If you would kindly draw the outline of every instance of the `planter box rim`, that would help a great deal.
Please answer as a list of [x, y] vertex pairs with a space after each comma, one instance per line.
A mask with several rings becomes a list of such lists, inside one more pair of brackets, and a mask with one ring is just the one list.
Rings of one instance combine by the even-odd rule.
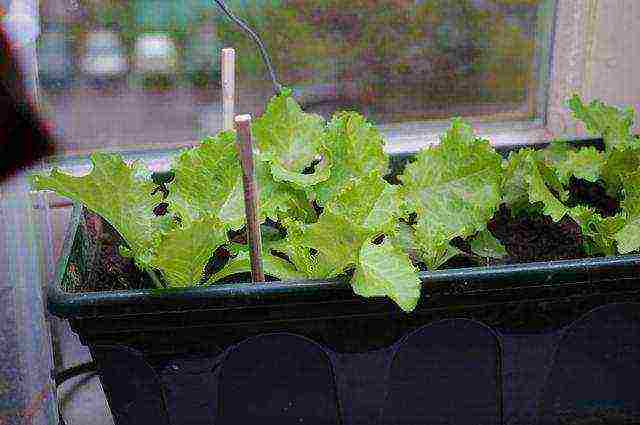
[[[283, 281], [260, 283], [213, 284], [201, 287], [72, 293], [62, 290], [62, 282], [67, 272], [75, 239], [80, 229], [83, 207], [75, 203], [54, 279], [49, 282], [47, 289], [47, 300], [49, 311], [57, 316], [65, 318], [80, 318], [106, 316], [125, 316], [143, 314], [161, 314], [194, 310], [217, 310], [249, 308], [255, 305], [281, 305], [296, 302], [348, 303], [356, 305], [371, 304], [375, 310], [382, 309], [387, 312], [404, 314], [386, 298], [365, 299], [354, 294], [348, 283], [337, 279], [319, 280]], [[482, 292], [511, 291], [529, 288], [553, 287], [559, 289], [563, 286], [590, 285], [608, 279], [601, 277], [593, 279], [594, 274], [611, 273], [616, 279], [632, 279], [640, 269], [640, 255], [629, 255], [513, 264], [509, 265], [448, 269], [420, 273], [423, 289], [421, 305], [428, 308], [444, 307], [433, 303], [433, 290], [439, 288], [459, 297], [472, 297]], [[126, 312], [118, 313], [120, 307], [128, 307]], [[231, 300], [236, 302], [232, 305], [228, 304]]]

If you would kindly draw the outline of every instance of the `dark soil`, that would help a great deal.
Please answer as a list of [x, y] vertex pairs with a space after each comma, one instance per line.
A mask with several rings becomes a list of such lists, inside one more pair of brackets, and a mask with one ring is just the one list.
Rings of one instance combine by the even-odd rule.
[[[577, 223], [567, 216], [556, 224], [550, 217], [540, 214], [524, 214], [517, 216], [512, 216], [511, 211], [505, 205], [501, 207], [487, 227], [496, 238], [505, 246], [508, 256], [499, 260], [484, 260], [468, 255], [460, 255], [453, 258], [446, 263], [442, 268], [476, 267], [479, 263], [489, 265], [584, 258], [586, 255], [584, 251], [581, 231]], [[568, 205], [573, 206], [579, 204], [591, 206], [604, 216], [613, 216], [619, 211], [620, 207], [618, 200], [607, 195], [605, 189], [599, 184], [579, 179], [571, 178], [569, 189], [569, 198]], [[471, 253], [468, 244], [462, 240], [454, 240], [452, 244], [466, 253]]]
[[[442, 268], [456, 268], [483, 265], [491, 265], [584, 258], [586, 255], [582, 247], [582, 236], [579, 226], [571, 219], [567, 217], [556, 223], [550, 218], [541, 214], [525, 214], [514, 217], [508, 207], [502, 206], [488, 225], [488, 229], [505, 246], [508, 256], [501, 259], [483, 259], [472, 255], [467, 242], [461, 239], [454, 240], [453, 244], [467, 254], [457, 256], [448, 261]], [[88, 265], [88, 280], [76, 287], [76, 292], [103, 291], [152, 288], [155, 287], [147, 274], [139, 270], [132, 260], [121, 256], [118, 247], [124, 244], [123, 240], [109, 224], [92, 213], [86, 212], [85, 219], [89, 244], [95, 250]], [[585, 204], [593, 207], [604, 216], [614, 215], [620, 208], [618, 201], [608, 196], [600, 185], [580, 180], [572, 179], [570, 189], [570, 204]], [[230, 255], [228, 251], [222, 248], [217, 251], [205, 269], [205, 275], [211, 275], [223, 267]], [[227, 277], [223, 282], [234, 283], [251, 281], [249, 273]], [[246, 238], [243, 231], [228, 235], [237, 243], [244, 243]]]
[[620, 204], [618, 200], [608, 195], [602, 185], [584, 180], [580, 179], [576, 179], [572, 177], [570, 182], [569, 191], [570, 196], [568, 205], [573, 206], [580, 204], [587, 205], [594, 208], [597, 212], [606, 217], [613, 216], [620, 211]]
[[111, 225], [98, 216], [90, 212], [85, 212], [85, 219], [86, 233], [89, 240], [90, 249], [95, 249], [94, 255], [88, 255], [87, 274], [87, 281], [82, 283], [75, 292], [111, 291], [118, 290], [152, 288], [154, 286], [147, 274], [139, 270], [132, 259], [123, 257], [119, 252], [119, 246], [124, 245], [124, 241]]
[[[89, 255], [87, 281], [75, 287], [74, 292], [93, 292], [112, 291], [132, 289], [152, 289], [156, 287], [148, 275], [137, 267], [132, 259], [123, 257], [119, 252], [119, 246], [124, 245], [124, 241], [112, 226], [101, 218], [93, 213], [85, 211], [85, 219], [86, 233], [89, 240], [89, 246], [96, 251]], [[230, 257], [229, 251], [221, 247], [214, 254], [209, 262], [205, 267], [204, 274], [207, 278], [222, 268]], [[220, 283], [239, 283], [252, 281], [250, 272], [230, 276], [220, 281]], [[246, 243], [246, 238], [243, 230], [230, 234], [231, 240], [237, 243]], [[267, 281], [276, 280], [273, 276], [266, 276]]]
[[512, 217], [511, 211], [505, 207], [501, 207], [487, 227], [491, 233], [501, 241], [509, 255], [503, 262], [511, 263], [568, 259], [584, 257], [585, 253], [582, 247], [582, 237], [579, 226], [571, 219], [567, 217], [556, 223], [549, 217], [541, 214], [533, 215], [529, 214], [520, 216]]

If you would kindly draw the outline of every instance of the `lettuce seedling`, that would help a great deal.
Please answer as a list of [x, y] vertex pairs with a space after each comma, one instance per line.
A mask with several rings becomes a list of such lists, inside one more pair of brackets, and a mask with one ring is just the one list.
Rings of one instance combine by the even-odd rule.
[[49, 175], [34, 175], [30, 181], [34, 190], [51, 190], [82, 204], [102, 217], [114, 227], [127, 243], [123, 253], [133, 257], [140, 268], [149, 269], [151, 254], [160, 243], [162, 232], [169, 229], [171, 225], [171, 218], [166, 216], [157, 217], [153, 212], [154, 207], [162, 200], [162, 195], [158, 193], [152, 195], [155, 186], [150, 178], [150, 174], [140, 162], [134, 162], [128, 166], [118, 154], [95, 153], [91, 156], [92, 170], [87, 176], [77, 177], [67, 175], [55, 167]]
[[[259, 192], [259, 220], [286, 227], [289, 232], [285, 239], [265, 240], [263, 261], [266, 274], [280, 279], [329, 278], [356, 270], [357, 279], [352, 279], [356, 292], [366, 296], [390, 296], [405, 310], [414, 309], [420, 294], [420, 283], [415, 268], [404, 252], [387, 240], [376, 244], [378, 238], [395, 233], [401, 205], [397, 186], [392, 186], [382, 178], [388, 169], [389, 158], [383, 151], [384, 141], [376, 128], [355, 112], [337, 113], [327, 126], [320, 116], [304, 112], [291, 96], [290, 91], [286, 90], [269, 102], [265, 113], [254, 122], [252, 130], [256, 140], [255, 161]], [[183, 287], [202, 283], [208, 276], [204, 272], [214, 253], [221, 247], [232, 253], [232, 258], [209, 278], [211, 283], [250, 270], [248, 246], [229, 241], [229, 232], [241, 230], [244, 225], [243, 189], [235, 133], [222, 132], [214, 137], [208, 137], [196, 146], [179, 152], [172, 160], [171, 171], [172, 178], [157, 185], [141, 163], [127, 164], [116, 154], [97, 153], [91, 156], [94, 167], [89, 175], [81, 177], [68, 176], [55, 168], [49, 176], [33, 176], [33, 188], [53, 190], [83, 204], [113, 225], [127, 245], [121, 251], [134, 258], [137, 264], [147, 271], [160, 271], [165, 282], [174, 287]], [[158, 218], [159, 204], [164, 214]]]
[[501, 201], [501, 184], [503, 171], [501, 167], [501, 157], [490, 145], [488, 141], [475, 137], [470, 126], [459, 119], [454, 119], [451, 127], [441, 139], [441, 143], [436, 147], [422, 150], [399, 178], [403, 183], [401, 192], [406, 212], [417, 214], [417, 222], [414, 227], [414, 241], [421, 257], [429, 269], [435, 269], [460, 252], [449, 243], [456, 237], [467, 238], [486, 229], [487, 222], [492, 218]]
[[[357, 112], [337, 112], [327, 124], [322, 117], [304, 112], [286, 89], [272, 99], [252, 127], [256, 143], [254, 155], [259, 195], [259, 220], [275, 231], [263, 235], [263, 262], [266, 275], [282, 279], [348, 278], [355, 293], [367, 297], [389, 297], [405, 311], [412, 311], [419, 301], [421, 286], [417, 265], [421, 263], [433, 271], [461, 252], [455, 239], [464, 239], [473, 254], [485, 258], [503, 258], [507, 251], [486, 227], [501, 204], [507, 204], [516, 214], [537, 210], [557, 221], [569, 216], [581, 226], [587, 253], [595, 255], [631, 252], [640, 249], [640, 144], [631, 131], [634, 113], [595, 102], [585, 106], [576, 96], [569, 103], [576, 117], [584, 121], [589, 130], [604, 135], [605, 151], [555, 142], [544, 150], [522, 149], [503, 160], [486, 140], [476, 137], [469, 125], [455, 118], [437, 146], [420, 151], [399, 177], [400, 186], [385, 181], [390, 159], [384, 152], [384, 139], [376, 128]], [[170, 178], [155, 183], [150, 172], [139, 162], [128, 164], [117, 154], [98, 153], [91, 155], [92, 171], [83, 177], [69, 176], [54, 168], [50, 175], [33, 175], [32, 188], [53, 190], [86, 206], [109, 222], [126, 242], [120, 251], [153, 275], [158, 271], [169, 286], [182, 287], [218, 281], [251, 270], [248, 247], [239, 238], [245, 225], [241, 169], [234, 132], [223, 132], [177, 154], [172, 160]], [[621, 200], [622, 211], [612, 217], [604, 217], [588, 205], [570, 205], [568, 187], [574, 178], [600, 183]], [[221, 268], [204, 272], [221, 248], [229, 252], [230, 259]]]
[[[526, 149], [513, 153], [505, 163], [505, 178], [503, 186], [503, 200], [515, 212], [525, 211], [531, 207], [540, 209], [557, 222], [567, 215], [579, 224], [584, 238], [585, 250], [589, 255], [627, 253], [638, 250], [640, 246], [640, 205], [638, 193], [640, 186], [637, 178], [640, 162], [640, 144], [637, 136], [633, 135], [634, 110], [630, 108], [621, 110], [596, 100], [586, 104], [575, 94], [567, 103], [575, 118], [581, 121], [592, 135], [602, 137], [605, 150], [598, 150], [592, 146], [577, 146], [562, 142], [554, 142], [547, 148], [537, 151]], [[607, 193], [621, 201], [622, 211], [611, 217], [604, 217], [593, 208], [586, 205], [569, 205], [567, 189], [572, 177], [594, 183], [600, 183], [607, 189]]]

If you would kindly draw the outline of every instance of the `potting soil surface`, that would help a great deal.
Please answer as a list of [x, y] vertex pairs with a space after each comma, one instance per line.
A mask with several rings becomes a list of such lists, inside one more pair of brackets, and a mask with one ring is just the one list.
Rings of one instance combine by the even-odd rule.
[[[504, 246], [508, 255], [500, 259], [480, 259], [472, 254], [467, 243], [459, 239], [452, 242], [466, 254], [456, 256], [444, 264], [442, 268], [472, 267], [482, 265], [495, 265], [582, 258], [586, 257], [583, 245], [583, 238], [579, 225], [567, 216], [555, 223], [551, 218], [536, 211], [516, 214], [503, 205], [499, 209], [487, 226], [490, 231]], [[151, 288], [153, 284], [148, 275], [137, 268], [132, 259], [121, 256], [119, 252], [119, 246], [124, 245], [123, 239], [108, 223], [92, 213], [86, 212], [86, 228], [89, 235], [89, 243], [96, 252], [88, 267], [89, 278], [82, 280], [83, 284], [68, 289], [78, 292], [88, 292]], [[620, 208], [617, 200], [607, 195], [601, 185], [573, 178], [571, 182], [569, 193], [569, 205], [584, 204], [594, 208], [605, 217], [614, 215]], [[209, 269], [221, 267], [230, 255], [223, 249], [218, 249], [208, 266]], [[249, 274], [232, 276], [224, 282], [246, 282]], [[418, 263], [422, 270], [426, 270], [423, 264]]]

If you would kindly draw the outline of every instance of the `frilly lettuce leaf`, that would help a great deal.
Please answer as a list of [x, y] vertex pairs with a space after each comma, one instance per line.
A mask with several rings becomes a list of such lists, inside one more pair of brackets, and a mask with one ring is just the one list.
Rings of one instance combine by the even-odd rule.
[[287, 181], [302, 187], [315, 184], [324, 179], [328, 178], [330, 165], [326, 163], [314, 174], [303, 174], [304, 170], [320, 159], [322, 140], [324, 136], [324, 119], [316, 114], [305, 113], [293, 98], [289, 89], [276, 96], [269, 101], [265, 113], [256, 120], [252, 127], [253, 135], [260, 153], [261, 160], [270, 163], [273, 176], [277, 181]]
[[388, 296], [405, 311], [409, 312], [415, 309], [420, 296], [421, 282], [412, 263], [401, 248], [394, 246], [392, 242], [386, 240], [379, 244], [364, 243], [360, 249], [358, 266], [352, 282], [353, 289], [356, 294], [366, 297], [373, 297]]
[[358, 261], [358, 253], [363, 243], [372, 239], [379, 233], [361, 226], [355, 225], [345, 218], [329, 212], [324, 212], [318, 222], [307, 226], [303, 233], [302, 244], [317, 251], [323, 264], [323, 269], [329, 274], [321, 277], [331, 277], [339, 275], [348, 268], [356, 266]]
[[556, 167], [557, 174], [560, 180], [564, 185], [568, 185], [571, 176], [589, 181], [595, 183], [600, 179], [603, 166], [605, 162], [605, 157], [603, 153], [598, 151], [595, 147], [587, 147], [574, 151], [568, 151], [566, 160], [559, 163]]
[[[289, 252], [293, 262], [303, 270], [308, 271], [313, 277], [329, 277], [337, 275], [357, 263], [357, 253], [364, 241], [387, 232], [393, 232], [396, 226], [396, 219], [400, 213], [400, 200], [396, 188], [385, 182], [376, 170], [363, 177], [349, 180], [331, 202], [327, 204], [322, 214], [317, 222], [304, 226], [294, 222], [287, 222], [289, 237], [292, 246], [311, 248], [317, 251], [317, 259], [310, 259], [308, 251], [298, 249], [295, 253]], [[317, 276], [318, 269], [327, 275]]]
[[182, 152], [174, 159], [172, 168], [176, 176], [169, 187], [170, 193], [168, 200], [171, 210], [179, 213], [184, 220], [193, 219], [216, 214], [223, 205], [228, 202], [238, 184], [241, 184], [241, 169], [236, 147], [236, 138], [234, 132], [221, 132], [215, 137], [206, 138], [196, 147], [188, 149]]
[[468, 237], [485, 228], [487, 223], [495, 212], [501, 200], [501, 182], [502, 172], [500, 156], [494, 151], [486, 140], [477, 139], [473, 133], [471, 127], [456, 118], [451, 127], [442, 138], [439, 146], [421, 151], [417, 156], [416, 161], [408, 165], [400, 179], [403, 183], [402, 190], [408, 210], [417, 213], [416, 239], [425, 262], [432, 267], [441, 263], [451, 250], [449, 243], [454, 237]]
[[216, 249], [227, 241], [226, 232], [223, 224], [217, 218], [205, 216], [192, 221], [170, 231], [165, 234], [150, 261], [151, 266], [161, 270], [169, 285], [175, 287], [183, 287], [195, 285], [201, 280], [206, 264]]
[[119, 154], [95, 153], [90, 156], [92, 171], [84, 176], [76, 177], [63, 173], [55, 167], [49, 175], [35, 175], [30, 178], [34, 190], [50, 190], [83, 204], [90, 210], [101, 216], [115, 228], [129, 246], [128, 250], [139, 265], [144, 267], [150, 250], [159, 243], [161, 230], [166, 228], [170, 217], [156, 217], [153, 212], [154, 207], [162, 200], [162, 194], [151, 195], [155, 186], [149, 177], [149, 173], [143, 165], [137, 162], [127, 166]]
[[[327, 203], [318, 222], [306, 225], [293, 221], [284, 222], [288, 233], [285, 244], [279, 249], [288, 255], [297, 268], [310, 278], [325, 278], [338, 276], [350, 269], [357, 269], [356, 274], [352, 280], [356, 293], [366, 296], [389, 296], [405, 310], [414, 309], [419, 295], [419, 281], [409, 258], [400, 247], [394, 247], [391, 241], [384, 242], [383, 245], [374, 245], [372, 241], [384, 235], [393, 235], [397, 229], [397, 219], [401, 212], [398, 188], [390, 185], [381, 178], [379, 171], [375, 170], [363, 177], [350, 179], [343, 184], [342, 190]], [[385, 267], [394, 267], [384, 271]]]
[[580, 205], [569, 209], [569, 216], [580, 226], [582, 235], [584, 239], [583, 243], [585, 250], [588, 255], [615, 255], [617, 246], [616, 235], [622, 229], [625, 224], [624, 216], [619, 214], [612, 217], [603, 217], [592, 208]]
[[559, 221], [568, 213], [568, 208], [550, 191], [549, 186], [556, 189], [556, 192], [560, 191], [561, 198], [566, 198], [566, 193], [561, 186], [556, 184], [555, 175], [544, 171], [550, 170], [544, 166], [534, 162], [530, 168], [531, 173], [528, 177], [528, 193], [530, 204], [540, 203], [544, 214], [548, 215], [555, 221]]
[[637, 147], [638, 143], [631, 130], [634, 123], [634, 112], [633, 108], [628, 108], [621, 110], [615, 107], [607, 105], [601, 101], [595, 100], [587, 105], [583, 103], [581, 99], [578, 95], [574, 95], [567, 103], [575, 118], [583, 122], [588, 132], [594, 135], [598, 135], [602, 137], [608, 150], [615, 149], [624, 150], [628, 148], [632, 148]]
[[[169, 187], [170, 193], [168, 200], [171, 210], [175, 211], [185, 220], [191, 220], [214, 214], [232, 229], [241, 228], [245, 222], [244, 199], [241, 167], [238, 159], [235, 134], [231, 132], [221, 132], [217, 137], [205, 139], [199, 146], [182, 152], [174, 161], [173, 167], [175, 178]], [[310, 205], [303, 192], [282, 183], [275, 182], [269, 172], [269, 165], [256, 158], [255, 167], [258, 189], [260, 193], [259, 204], [260, 219], [264, 220], [268, 217], [277, 220], [279, 213], [290, 213], [297, 216], [309, 214]]]
[[640, 143], [637, 136], [633, 134], [632, 130], [635, 116], [633, 108], [628, 108], [621, 110], [597, 100], [595, 100], [586, 106], [578, 96], [574, 95], [568, 102], [575, 118], [583, 122], [590, 134], [599, 135], [603, 138], [605, 144], [604, 163], [601, 168], [601, 176], [605, 183], [608, 194], [612, 196], [618, 196], [622, 188], [623, 182], [627, 176], [636, 172], [640, 163]]
[[353, 178], [344, 182], [341, 189], [330, 202], [326, 204], [325, 211], [330, 212], [345, 219], [355, 226], [361, 226], [374, 231], [388, 231], [395, 228], [397, 219], [401, 212], [401, 200], [398, 186], [392, 186], [384, 180], [379, 171], [375, 170], [360, 178]]
[[[541, 206], [544, 214], [551, 216], [554, 221], [560, 221], [568, 211], [568, 207], [564, 205], [562, 201], [567, 199], [568, 194], [563, 188], [556, 174], [544, 162], [536, 152], [530, 149], [524, 149], [510, 154], [505, 166], [503, 185], [503, 202], [510, 206], [514, 212], [520, 211], [531, 205], [537, 205]], [[560, 199], [549, 189], [551, 188], [560, 195]]]
[[480, 257], [491, 258], [504, 258], [507, 254], [505, 247], [498, 241], [488, 229], [484, 229], [468, 241], [472, 252]]
[[620, 253], [624, 254], [636, 251], [640, 248], [640, 172], [627, 176], [623, 183], [623, 192], [624, 198], [621, 204], [624, 218], [624, 227], [615, 234], [615, 239], [618, 244], [618, 249]]
[[623, 150], [613, 150], [607, 153], [605, 165], [602, 170], [602, 177], [605, 183], [608, 195], [618, 198], [623, 187], [623, 183], [627, 177], [637, 172], [640, 168], [640, 147]]
[[275, 245], [271, 248], [275, 251], [286, 254], [298, 271], [308, 278], [325, 278], [335, 276], [341, 272], [335, 272], [335, 264], [330, 253], [327, 257], [324, 251], [320, 252], [310, 247], [310, 243], [305, 240], [305, 233], [310, 226], [292, 219], [284, 218], [283, 224], [287, 230], [287, 239]]
[[313, 173], [302, 173], [290, 171], [286, 169], [278, 163], [270, 163], [272, 178], [277, 182], [287, 182], [292, 184], [299, 188], [306, 188], [328, 179], [331, 172], [331, 167], [326, 159], [318, 163]]
[[418, 253], [415, 241], [415, 230], [412, 226], [405, 222], [399, 220], [395, 232], [388, 236], [393, 244], [398, 247], [414, 261], [418, 262]]
[[361, 115], [355, 112], [342, 112], [335, 115], [329, 123], [323, 145], [326, 153], [326, 157], [332, 165], [330, 176], [327, 180], [312, 188], [316, 200], [320, 205], [324, 205], [341, 191], [343, 186], [352, 178], [363, 177], [374, 171], [378, 171], [380, 175], [384, 176], [388, 169], [388, 156], [383, 152], [384, 141], [379, 131]]
[[603, 168], [605, 165], [606, 157], [604, 153], [599, 151], [594, 147], [584, 147], [577, 149], [564, 142], [553, 142], [549, 147], [538, 152], [547, 165], [553, 169], [562, 185], [568, 186], [571, 176], [581, 179], [596, 183], [601, 177]]
[[[255, 170], [259, 196], [259, 220], [263, 221], [267, 218], [277, 221], [280, 215], [285, 214], [299, 219], [303, 221], [308, 221], [314, 218], [315, 214], [304, 192], [284, 183], [274, 181], [271, 177], [268, 164], [263, 162], [255, 162]], [[240, 176], [225, 203], [221, 206], [218, 212], [219, 218], [234, 230], [241, 228], [245, 223], [244, 195], [242, 178]]]

